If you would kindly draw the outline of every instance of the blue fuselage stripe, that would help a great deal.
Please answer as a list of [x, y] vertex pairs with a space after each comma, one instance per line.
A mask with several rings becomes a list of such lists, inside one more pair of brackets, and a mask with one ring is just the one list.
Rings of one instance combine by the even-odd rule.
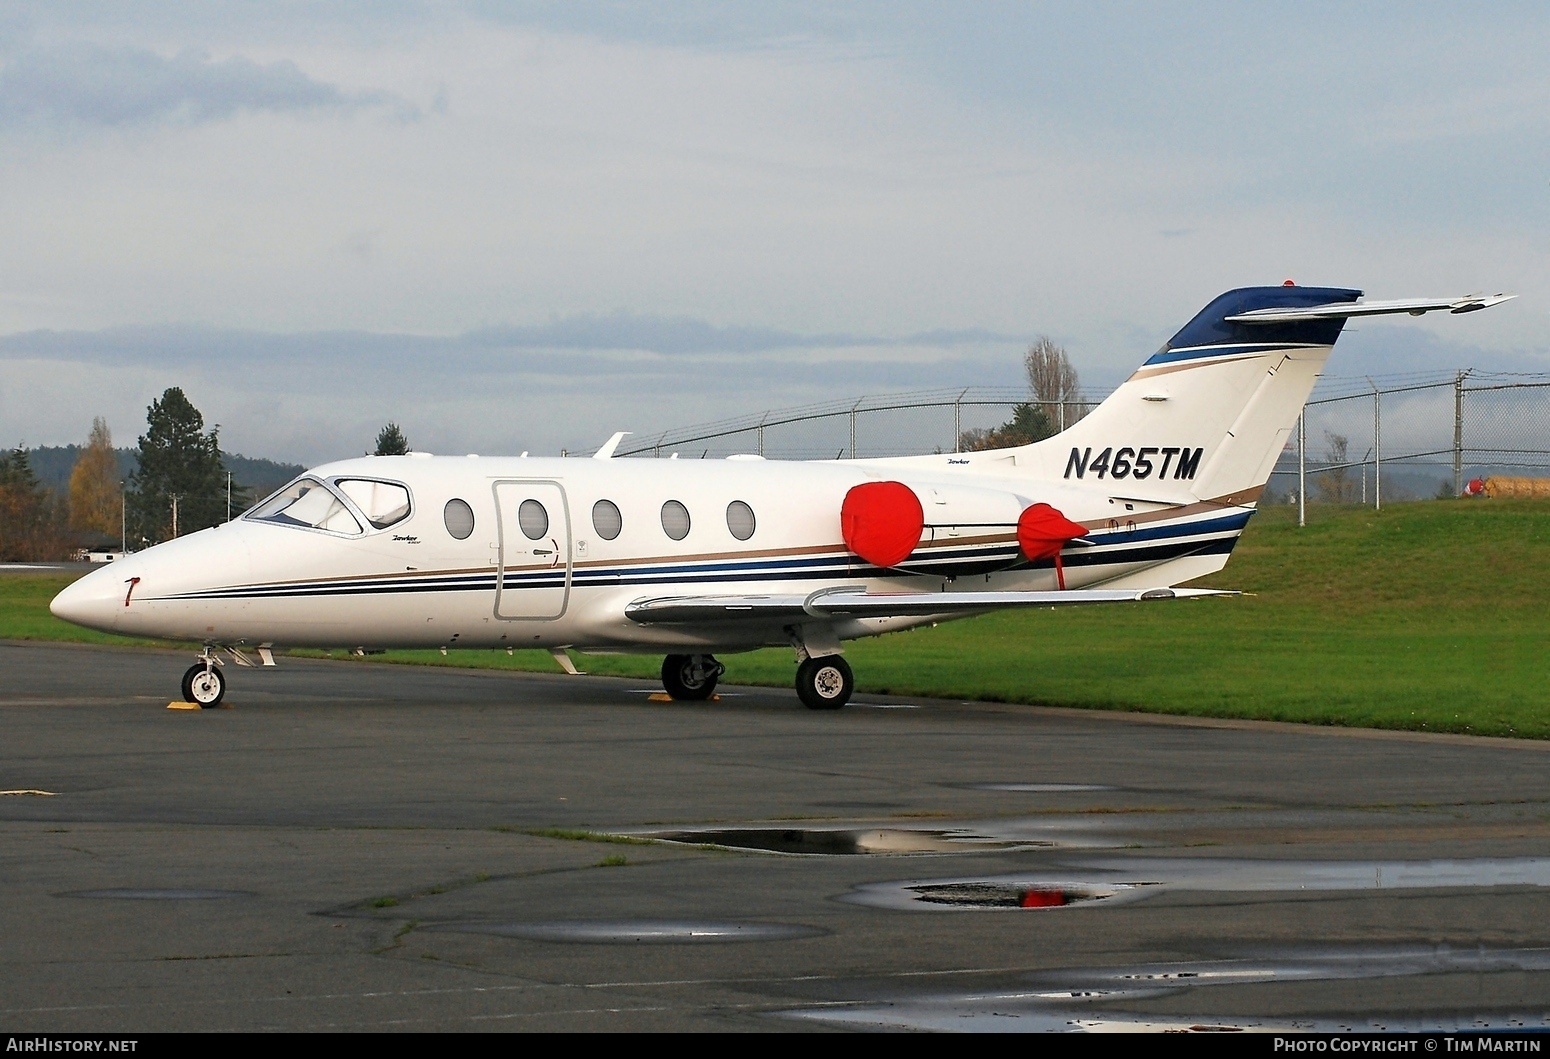
[[[674, 584], [693, 585], [747, 582], [804, 581], [830, 576], [869, 577], [899, 576], [900, 571], [877, 568], [844, 553], [793, 559], [748, 560], [573, 569], [569, 583], [576, 588]], [[1092, 531], [1085, 539], [1090, 546], [1068, 548], [1061, 559], [1068, 568], [1157, 562], [1186, 555], [1230, 553], [1253, 512], [1243, 511], [1187, 523]], [[486, 573], [383, 579], [343, 579], [335, 581], [233, 587], [163, 598], [178, 600], [246, 600], [326, 596], [412, 594], [432, 592], [493, 592], [497, 585], [496, 570]], [[985, 545], [929, 551], [905, 564], [904, 571], [930, 575], [942, 567], [981, 563], [990, 568], [1018, 561], [1018, 551], [1015, 542], [995, 542]], [[564, 567], [526, 572], [506, 571], [499, 580], [506, 589], [564, 588], [568, 579]], [[1053, 567], [1053, 558], [1027, 564], [1033, 569]]]
[[1236, 344], [1161, 350], [1146, 361], [1144, 367], [1199, 359], [1238, 356], [1307, 347], [1294, 343], [1257, 343], [1253, 344]]

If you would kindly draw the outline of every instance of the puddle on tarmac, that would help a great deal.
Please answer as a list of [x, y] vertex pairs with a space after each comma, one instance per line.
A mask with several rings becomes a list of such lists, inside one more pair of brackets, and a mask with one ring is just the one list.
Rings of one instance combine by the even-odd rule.
[[1365, 890], [1510, 886], [1550, 887], [1550, 858], [1520, 858], [1414, 861], [1281, 861], [1145, 859], [1098, 859], [1053, 872], [864, 884], [841, 899], [881, 908], [929, 910], [982, 910], [1061, 907], [1096, 903], [1119, 904], [1151, 894], [1172, 891], [1258, 892], [1359, 891]]
[[62, 893], [56, 896], [95, 899], [173, 901], [188, 900], [212, 900], [251, 897], [253, 893], [245, 891], [210, 889], [150, 888], [112, 888]]
[[1051, 839], [987, 835], [971, 828], [925, 829], [891, 827], [829, 828], [755, 827], [722, 829], [699, 828], [667, 831], [631, 832], [632, 837], [668, 842], [785, 854], [818, 855], [917, 854], [959, 853], [1049, 848], [1060, 844]]
[[[1445, 947], [1311, 950], [1237, 959], [1048, 971], [1027, 977], [1030, 988], [869, 997], [855, 1003], [782, 1011], [779, 1016], [854, 1027], [1003, 1032], [1346, 1032], [1377, 1033], [1466, 1032], [1486, 1030], [1550, 1030], [1550, 1014], [1514, 1012], [1343, 1017], [1334, 1014], [1294, 1018], [1261, 1018], [1209, 1015], [1162, 1015], [1123, 1010], [1130, 1003], [1218, 986], [1369, 979], [1396, 979], [1428, 975], [1550, 971], [1550, 949], [1499, 949], [1451, 950]], [[1282, 1006], [1271, 993], [1266, 1006]], [[1238, 994], [1238, 1006], [1252, 994]]]
[[652, 944], [703, 944], [787, 940], [819, 936], [826, 933], [818, 928], [799, 925], [765, 923], [634, 920], [621, 921], [599, 920], [577, 920], [529, 923], [494, 923], [478, 922], [425, 924], [419, 930], [437, 932], [489, 934], [498, 936], [550, 942]]
[[1039, 908], [1058, 907], [1107, 900], [1120, 896], [1130, 895], [1143, 884], [1127, 884], [1096, 886], [1057, 880], [1043, 885], [1009, 885], [982, 882], [952, 883], [911, 887], [917, 901], [924, 904], [976, 909], [999, 908]]

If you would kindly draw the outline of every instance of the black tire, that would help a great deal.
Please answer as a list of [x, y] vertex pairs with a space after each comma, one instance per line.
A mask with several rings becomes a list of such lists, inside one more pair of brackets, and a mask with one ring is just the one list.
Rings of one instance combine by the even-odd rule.
[[197, 663], [184, 674], [182, 682], [182, 690], [184, 701], [197, 704], [203, 708], [208, 709], [217, 707], [224, 696], [225, 688], [225, 678], [218, 666], [207, 667], [201, 663]]
[[712, 655], [669, 655], [664, 660], [661, 672], [662, 683], [669, 696], [675, 700], [702, 701], [709, 699], [713, 694], [724, 668]]
[[818, 658], [809, 658], [800, 664], [796, 677], [796, 689], [800, 699], [808, 708], [816, 710], [838, 710], [848, 703], [854, 689], [853, 671], [840, 655], [831, 655]]

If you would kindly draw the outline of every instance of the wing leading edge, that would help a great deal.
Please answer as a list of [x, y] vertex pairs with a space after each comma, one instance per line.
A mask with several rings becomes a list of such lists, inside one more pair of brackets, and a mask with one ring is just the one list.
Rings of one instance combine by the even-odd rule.
[[736, 620], [769, 621], [969, 614], [1007, 608], [1124, 603], [1238, 594], [1219, 590], [1179, 588], [1157, 588], [1141, 590], [1099, 590], [870, 593], [859, 587], [823, 588], [808, 595], [744, 595], [655, 597], [637, 600], [625, 606], [625, 616], [640, 624], [693, 624]]

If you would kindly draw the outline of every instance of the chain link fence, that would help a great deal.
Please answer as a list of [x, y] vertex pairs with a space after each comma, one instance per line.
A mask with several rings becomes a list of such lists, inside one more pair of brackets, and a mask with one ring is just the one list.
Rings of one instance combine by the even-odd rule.
[[[1550, 376], [1467, 371], [1359, 378], [1326, 376], [1315, 389], [1299, 425], [1272, 472], [1265, 502], [1381, 503], [1459, 494], [1471, 478], [1503, 474], [1550, 476]], [[618, 455], [705, 458], [751, 453], [774, 459], [846, 459], [957, 451], [966, 432], [992, 429], [1008, 420], [1016, 406], [1027, 403], [1042, 410], [1057, 430], [1076, 422], [1108, 394], [1085, 390], [1075, 402], [1035, 402], [1022, 388], [969, 387], [862, 397], [765, 412], [625, 439]]]
[[1083, 391], [1075, 401], [1041, 402], [1031, 400], [1026, 390], [1013, 387], [970, 387], [861, 397], [753, 414], [664, 432], [627, 438], [618, 451], [618, 455], [670, 456], [675, 453], [684, 458], [716, 458], [736, 454], [754, 454], [774, 459], [835, 459], [876, 457], [957, 451], [964, 433], [1000, 427], [1019, 405], [1028, 404], [1043, 411], [1055, 429], [1063, 429], [1090, 411], [1107, 394]]
[[1496, 475], [1550, 476], [1550, 376], [1470, 371], [1372, 379], [1332, 378], [1320, 384], [1306, 408], [1300, 425], [1273, 471], [1266, 501], [1364, 503], [1380, 507], [1383, 502], [1461, 495], [1468, 480]]

